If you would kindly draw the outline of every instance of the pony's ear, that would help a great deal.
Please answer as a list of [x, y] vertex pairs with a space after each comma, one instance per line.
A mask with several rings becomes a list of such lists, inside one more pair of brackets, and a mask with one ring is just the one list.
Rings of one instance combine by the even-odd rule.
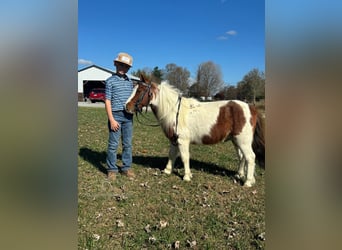
[[143, 74], [140, 74], [140, 80], [145, 83], [146, 83], [146, 80]]

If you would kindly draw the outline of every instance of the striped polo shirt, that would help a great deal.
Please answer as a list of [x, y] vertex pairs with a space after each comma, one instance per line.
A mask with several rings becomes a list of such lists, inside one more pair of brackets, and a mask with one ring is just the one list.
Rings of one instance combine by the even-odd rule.
[[126, 76], [128, 75], [120, 76], [118, 74], [114, 74], [106, 80], [106, 86], [105, 91], [106, 95], [106, 99], [111, 100], [111, 103], [112, 111], [121, 111], [125, 110], [125, 103], [132, 93], [133, 89], [133, 82]]

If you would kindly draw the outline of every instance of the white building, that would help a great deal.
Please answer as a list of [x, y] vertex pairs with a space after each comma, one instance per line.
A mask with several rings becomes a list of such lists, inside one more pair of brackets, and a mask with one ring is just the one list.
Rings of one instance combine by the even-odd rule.
[[[115, 73], [116, 72], [96, 65], [92, 65], [85, 68], [78, 70], [78, 101], [84, 101], [86, 97], [87, 98], [88, 98], [90, 91], [94, 88], [105, 88], [105, 80]], [[133, 80], [139, 80], [139, 78], [128, 74], [126, 75]]]

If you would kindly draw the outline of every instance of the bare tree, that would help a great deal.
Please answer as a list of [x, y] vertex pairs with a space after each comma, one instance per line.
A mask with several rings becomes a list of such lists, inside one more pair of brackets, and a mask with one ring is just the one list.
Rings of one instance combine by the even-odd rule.
[[197, 82], [200, 86], [202, 90], [203, 89], [206, 96], [212, 96], [216, 93], [223, 88], [224, 84], [222, 78], [222, 74], [220, 66], [215, 64], [211, 61], [210, 61], [202, 63], [198, 66], [197, 75]]
[[165, 65], [165, 79], [169, 81], [169, 83], [177, 88], [183, 92], [187, 92], [187, 91], [189, 87], [189, 81], [190, 73], [187, 69], [176, 65], [177, 64], [172, 63]]

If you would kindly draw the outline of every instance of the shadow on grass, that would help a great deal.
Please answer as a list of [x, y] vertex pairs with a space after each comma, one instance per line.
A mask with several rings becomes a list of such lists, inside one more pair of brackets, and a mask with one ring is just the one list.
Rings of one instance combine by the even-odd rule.
[[[104, 152], [98, 152], [88, 148], [84, 147], [80, 149], [79, 154], [84, 160], [90, 163], [97, 169], [102, 173], [107, 174], [107, 170], [105, 166], [106, 162], [107, 153], [103, 151]], [[190, 168], [216, 175], [220, 175], [224, 176], [233, 177], [236, 173], [236, 172], [219, 166], [215, 164], [200, 161], [192, 159], [190, 161]], [[150, 156], [134, 155], [133, 158], [133, 163], [146, 168], [150, 168], [162, 170], [164, 169], [167, 163], [168, 159], [167, 157]], [[181, 169], [184, 167], [182, 161], [178, 158], [175, 164], [175, 169]], [[122, 155], [118, 154], [117, 158], [121, 160], [121, 156]], [[177, 170], [175, 174], [181, 177]]]
[[82, 147], [81, 149], [80, 147], [79, 155], [86, 161], [90, 163], [97, 169], [101, 172], [105, 174], [107, 174], [107, 169], [105, 168], [107, 153], [105, 152], [98, 152], [88, 148], [84, 147]]
[[[192, 159], [190, 159], [190, 168], [192, 169], [196, 169], [196, 170], [205, 172], [210, 174], [217, 175], [232, 177], [236, 174], [236, 171], [230, 170], [212, 163], [208, 162], [204, 162]], [[176, 165], [179, 160], [179, 164], [178, 163], [179, 168], [183, 168], [183, 164], [180, 160], [181, 159], [177, 159], [176, 163]]]
[[[236, 174], [236, 171], [234, 171], [218, 166], [218, 165], [206, 162], [198, 161], [199, 160], [190, 159], [190, 167], [191, 171], [192, 169], [204, 172], [215, 175], [219, 175], [223, 176], [232, 177]], [[156, 169], [163, 170], [166, 166], [168, 159], [168, 157], [146, 156], [133, 156], [133, 161], [134, 163], [143, 167], [153, 168]], [[184, 166], [180, 158], [178, 157], [175, 164], [174, 170], [178, 169], [182, 169], [185, 167]], [[180, 171], [174, 171], [174, 175], [175, 174], [181, 178], [183, 178], [183, 176], [178, 172]]]

